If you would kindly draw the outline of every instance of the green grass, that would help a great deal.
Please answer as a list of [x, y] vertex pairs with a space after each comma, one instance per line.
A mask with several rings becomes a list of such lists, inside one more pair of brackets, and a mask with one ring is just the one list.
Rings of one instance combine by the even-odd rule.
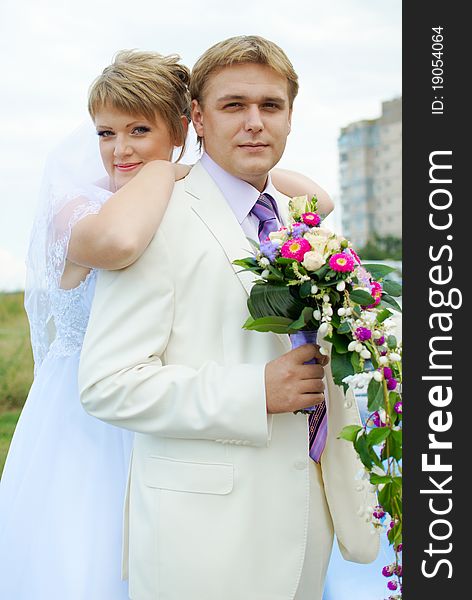
[[33, 376], [33, 363], [29, 335], [29, 329], [26, 315], [23, 306], [23, 293], [0, 293], [0, 413], [21, 409], [24, 403], [31, 385]]
[[3, 470], [5, 459], [20, 412], [23, 406], [33, 379], [33, 363], [29, 337], [29, 329], [26, 315], [23, 306], [23, 293], [0, 293], [0, 474]]
[[6, 457], [10, 444], [20, 413], [20, 411], [13, 411], [0, 415], [0, 477], [2, 475]]

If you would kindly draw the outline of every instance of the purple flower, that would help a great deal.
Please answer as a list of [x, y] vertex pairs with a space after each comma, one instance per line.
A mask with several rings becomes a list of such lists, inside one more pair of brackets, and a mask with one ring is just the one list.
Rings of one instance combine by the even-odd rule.
[[398, 413], [396, 414], [402, 414], [402, 401], [398, 401], [394, 406], [394, 410]]
[[387, 584], [388, 589], [392, 590], [393, 591], [397, 589], [398, 585], [396, 581], [392, 580], [390, 580]]
[[373, 514], [374, 518], [381, 519], [385, 516], [385, 511], [384, 511], [382, 506], [380, 505], [378, 505], [374, 507], [374, 509]]
[[385, 336], [382, 335], [381, 337], [376, 340], [375, 341], [376, 344], [380, 346], [383, 344], [384, 344], [385, 340]]
[[381, 427], [385, 426], [385, 424], [381, 419], [378, 411], [376, 411], [371, 415], [369, 420], [371, 420], [375, 427]]
[[272, 263], [274, 262], [277, 254], [278, 248], [272, 241], [267, 240], [260, 243], [260, 252]]
[[390, 577], [393, 575], [395, 567], [395, 565], [386, 565], [388, 566], [384, 566], [382, 570], [382, 575], [386, 577]]
[[355, 331], [355, 335], [359, 341], [365, 341], [371, 338], [372, 334], [372, 333], [368, 328], [362, 327], [358, 327]]
[[396, 549], [398, 553], [401, 553], [402, 551], [402, 547], [403, 547], [402, 543], [399, 543]]
[[393, 374], [392, 369], [388, 367], [384, 367], [383, 370], [383, 372], [385, 379], [389, 379], [392, 378]]
[[310, 228], [307, 224], [298, 222], [294, 222], [296, 223], [292, 223], [292, 227], [293, 237], [302, 237], [306, 232], [310, 230]]
[[395, 573], [398, 577], [402, 577], [402, 565], [398, 564], [395, 569]]
[[391, 378], [387, 379], [387, 389], [391, 391], [395, 390], [397, 386], [397, 382], [395, 378]]

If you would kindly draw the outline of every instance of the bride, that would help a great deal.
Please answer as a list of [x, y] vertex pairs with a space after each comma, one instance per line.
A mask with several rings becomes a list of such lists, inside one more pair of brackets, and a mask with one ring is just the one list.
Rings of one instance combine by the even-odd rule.
[[[62, 143], [48, 161], [28, 253], [25, 307], [29, 318], [35, 366], [35, 378], [13, 437], [0, 486], [0, 599], [5, 600], [119, 600], [128, 598], [127, 582], [121, 580], [122, 510], [133, 434], [88, 416], [80, 405], [77, 387], [78, 362], [94, 291], [97, 269], [122, 269], [133, 263], [144, 251], [160, 223], [176, 180], [185, 176], [191, 167], [170, 162], [176, 146], [183, 155], [187, 132], [190, 101], [188, 91], [189, 72], [176, 55], [164, 56], [151, 52], [121, 51], [91, 86], [89, 97], [89, 111], [98, 134], [101, 165], [87, 127], [76, 132]], [[320, 212], [327, 214], [333, 207], [328, 195], [310, 179], [288, 171], [273, 170], [273, 184], [286, 195], [317, 194]]]

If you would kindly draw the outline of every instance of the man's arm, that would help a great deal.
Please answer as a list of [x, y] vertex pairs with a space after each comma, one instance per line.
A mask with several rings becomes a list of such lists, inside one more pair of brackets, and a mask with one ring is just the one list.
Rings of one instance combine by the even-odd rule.
[[236, 440], [253, 445], [267, 445], [269, 437], [265, 397], [264, 364], [250, 365], [221, 366], [215, 361], [205, 361], [198, 369], [178, 364], [164, 364], [166, 349], [173, 325], [174, 311], [173, 263], [166, 247], [165, 238], [159, 232], [151, 246], [135, 264], [119, 272], [103, 272], [99, 274], [95, 298], [82, 353], [79, 374], [79, 387], [84, 408], [97, 418], [135, 431], [176, 438], [220, 440]]

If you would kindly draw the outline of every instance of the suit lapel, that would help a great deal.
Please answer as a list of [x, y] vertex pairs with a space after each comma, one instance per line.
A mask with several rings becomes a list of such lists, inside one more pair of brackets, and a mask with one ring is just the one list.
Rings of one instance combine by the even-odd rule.
[[[243, 231], [238, 221], [219, 188], [201, 164], [197, 162], [185, 179], [185, 191], [193, 197], [192, 208], [199, 217], [222, 248], [235, 274], [248, 295], [254, 283], [254, 274], [249, 271], [242, 271], [240, 266], [233, 265], [233, 261], [253, 254], [252, 248]], [[277, 200], [280, 216], [284, 223], [287, 223], [288, 213], [287, 201], [285, 196], [278, 194]], [[290, 344], [286, 335], [272, 334], [281, 343], [283, 352], [290, 350]]]
[[250, 271], [241, 271], [241, 267], [231, 264], [235, 260], [252, 255], [252, 248], [234, 214], [218, 187], [202, 165], [198, 161], [185, 179], [185, 189], [193, 198], [192, 207], [222, 248], [235, 273], [248, 295], [253, 284], [254, 276]]

